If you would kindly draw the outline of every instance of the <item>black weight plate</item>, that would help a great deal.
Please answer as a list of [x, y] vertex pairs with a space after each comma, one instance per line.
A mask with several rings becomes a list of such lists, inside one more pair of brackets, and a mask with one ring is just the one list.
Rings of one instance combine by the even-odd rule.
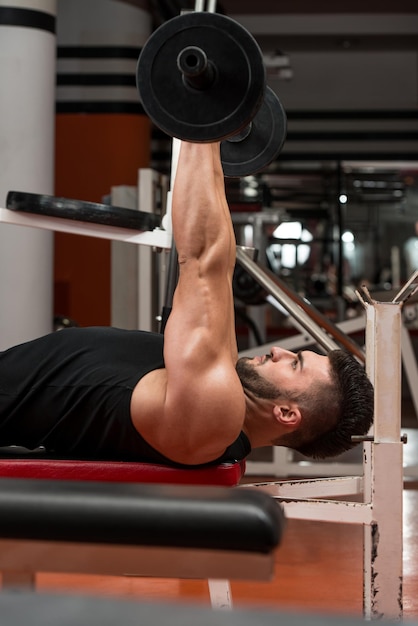
[[[265, 72], [261, 50], [252, 35], [235, 21], [219, 14], [206, 12], [192, 12], [174, 18], [166, 22], [153, 33], [144, 46], [138, 60], [137, 69], [137, 86], [144, 109], [155, 124], [169, 135], [186, 141], [207, 142], [222, 140], [245, 127], [260, 108], [265, 93]], [[177, 56], [188, 46], [195, 46], [203, 50], [209, 61], [215, 68], [215, 79], [206, 89], [196, 89], [185, 84], [182, 73], [177, 66]]]
[[160, 218], [154, 214], [108, 205], [100, 204], [53, 196], [15, 191], [10, 191], [7, 196], [6, 203], [6, 208], [13, 210], [49, 216], [124, 228], [144, 231], [152, 230], [160, 225]]
[[266, 292], [254, 278], [243, 268], [237, 263], [234, 268], [233, 279], [232, 283], [234, 296], [240, 300], [245, 304], [250, 305], [258, 305], [266, 302]]
[[287, 121], [285, 112], [278, 98], [271, 88], [267, 87], [263, 104], [252, 121], [250, 131], [242, 141], [235, 141], [235, 137], [226, 140], [221, 143], [221, 158], [225, 177], [240, 177], [253, 174], [261, 170], [274, 160], [280, 152], [286, 137]]

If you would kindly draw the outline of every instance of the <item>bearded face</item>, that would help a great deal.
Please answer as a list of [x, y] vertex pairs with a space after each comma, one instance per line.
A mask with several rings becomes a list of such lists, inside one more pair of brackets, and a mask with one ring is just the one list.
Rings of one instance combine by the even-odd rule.
[[258, 372], [255, 366], [248, 357], [242, 357], [237, 361], [236, 368], [237, 373], [243, 387], [246, 390], [258, 398], [263, 399], [274, 399], [280, 396], [280, 390], [274, 385], [268, 381], [265, 380]]

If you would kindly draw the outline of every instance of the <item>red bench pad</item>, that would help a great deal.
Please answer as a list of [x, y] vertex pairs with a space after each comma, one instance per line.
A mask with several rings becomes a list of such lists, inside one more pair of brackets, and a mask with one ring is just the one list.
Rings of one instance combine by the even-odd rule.
[[245, 461], [195, 468], [180, 468], [148, 463], [117, 461], [96, 461], [24, 458], [2, 458], [0, 462], [0, 478], [33, 478], [59, 480], [149, 483], [200, 485], [229, 486], [237, 486], [245, 471]]

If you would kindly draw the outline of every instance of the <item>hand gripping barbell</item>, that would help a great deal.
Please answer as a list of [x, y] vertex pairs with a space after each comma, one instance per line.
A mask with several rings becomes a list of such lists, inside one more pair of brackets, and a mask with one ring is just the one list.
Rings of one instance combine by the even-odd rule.
[[225, 16], [208, 12], [191, 12], [176, 17], [162, 24], [150, 37], [144, 46], [138, 60], [136, 75], [138, 89], [143, 108], [155, 125], [169, 135], [185, 141], [200, 142], [222, 141], [221, 154], [225, 176], [244, 176], [260, 170], [271, 162], [281, 150], [286, 134], [286, 116], [280, 101], [271, 89], [266, 86], [266, 77], [262, 54], [258, 44], [249, 32], [235, 21]]

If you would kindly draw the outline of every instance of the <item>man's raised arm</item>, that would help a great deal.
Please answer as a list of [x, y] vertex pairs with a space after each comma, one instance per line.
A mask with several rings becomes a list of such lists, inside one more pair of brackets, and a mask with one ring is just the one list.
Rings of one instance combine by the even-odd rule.
[[237, 350], [235, 334], [232, 277], [235, 262], [236, 244], [230, 215], [226, 200], [219, 144], [195, 144], [182, 142], [173, 192], [172, 218], [174, 238], [179, 260], [179, 281], [174, 295], [173, 306], [165, 331], [165, 348], [164, 352], [167, 380], [167, 390], [164, 411], [164, 421], [167, 429], [176, 440], [177, 461], [199, 463], [212, 460], [223, 453], [239, 434], [244, 419], [245, 403], [241, 385], [235, 371]]

